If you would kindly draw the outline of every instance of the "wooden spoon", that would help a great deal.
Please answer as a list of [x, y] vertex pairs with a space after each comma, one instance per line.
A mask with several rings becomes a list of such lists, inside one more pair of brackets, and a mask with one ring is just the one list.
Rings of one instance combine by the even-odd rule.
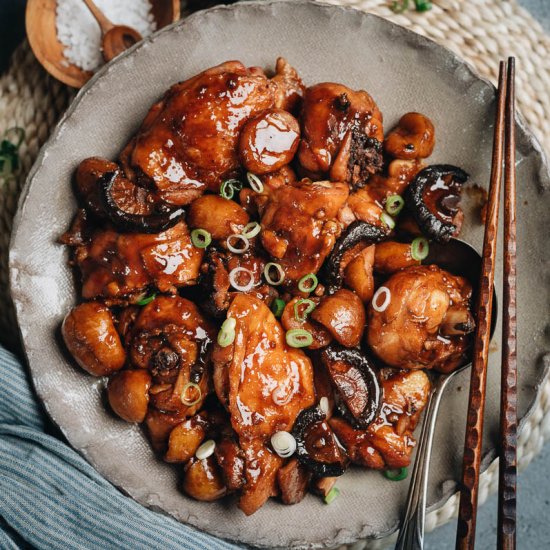
[[104, 60], [108, 62], [133, 45], [143, 39], [141, 34], [131, 27], [120, 25], [114, 25], [103, 13], [92, 0], [83, 0], [94, 17], [97, 21], [102, 31], [102, 45], [101, 49]]

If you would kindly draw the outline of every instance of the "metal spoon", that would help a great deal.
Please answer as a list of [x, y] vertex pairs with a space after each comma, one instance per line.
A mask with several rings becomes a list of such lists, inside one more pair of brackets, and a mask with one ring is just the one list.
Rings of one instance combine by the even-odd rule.
[[84, 0], [84, 2], [100, 26], [102, 33], [102, 45], [101, 49], [104, 60], [108, 62], [133, 45], [142, 39], [141, 33], [130, 27], [121, 25], [114, 25], [103, 13], [92, 0]]
[[[471, 362], [448, 374], [432, 372], [432, 387], [425, 412], [421, 433], [418, 441], [416, 457], [413, 469], [407, 499], [406, 509], [395, 548], [399, 550], [422, 550], [424, 545], [424, 530], [426, 511], [427, 490], [432, 444], [439, 407], [444, 390], [455, 375], [471, 366]], [[428, 256], [422, 263], [427, 264], [436, 264], [442, 268], [454, 274], [463, 276], [469, 280], [473, 287], [473, 296], [474, 304], [477, 297], [477, 287], [481, 270], [481, 256], [473, 247], [463, 241], [456, 239], [451, 239], [447, 244], [441, 245], [436, 243], [430, 244], [430, 251]], [[494, 295], [491, 331], [491, 338], [494, 333], [497, 315], [496, 295]]]

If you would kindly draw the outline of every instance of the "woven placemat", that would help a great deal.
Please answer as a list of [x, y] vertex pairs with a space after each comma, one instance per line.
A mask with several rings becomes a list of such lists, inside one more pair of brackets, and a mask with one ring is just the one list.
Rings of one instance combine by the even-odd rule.
[[[389, 0], [328, 0], [329, 3], [352, 6], [389, 19], [443, 44], [471, 63], [482, 76], [496, 82], [499, 59], [515, 54], [518, 64], [517, 84], [518, 108], [546, 151], [550, 151], [550, 77], [550, 40], [536, 20], [513, 0], [469, 0], [466, 9], [463, 0], [433, 0], [433, 9], [425, 13], [418, 13], [412, 10], [396, 15], [389, 9]], [[41, 68], [30, 51], [28, 44], [24, 42], [14, 53], [9, 71], [0, 78], [0, 137], [9, 127], [18, 126], [25, 128], [26, 138], [20, 149], [21, 169], [18, 176], [0, 186], [0, 342], [13, 349], [17, 348], [17, 327], [8, 292], [8, 259], [9, 237], [20, 191], [40, 148], [50, 134], [58, 119], [75, 96], [74, 91], [55, 81]], [[520, 469], [525, 468], [550, 436], [550, 383], [546, 383], [539, 393], [532, 416], [524, 426], [519, 438], [518, 459]], [[444, 506], [428, 515], [426, 528], [431, 531], [457, 514], [458, 500], [456, 494]], [[481, 477], [479, 498], [481, 503], [498, 488], [498, 468], [496, 460]], [[392, 539], [361, 542], [347, 547], [351, 550], [384, 548]]]

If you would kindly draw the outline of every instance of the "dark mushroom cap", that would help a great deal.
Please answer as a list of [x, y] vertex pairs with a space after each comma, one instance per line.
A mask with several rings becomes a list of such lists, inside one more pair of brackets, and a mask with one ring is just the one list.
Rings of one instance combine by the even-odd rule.
[[366, 428], [378, 415], [382, 401], [382, 388], [377, 375], [366, 356], [360, 350], [345, 348], [332, 343], [321, 354], [322, 360], [326, 367], [332, 381], [356, 424], [362, 428]]
[[[432, 165], [419, 172], [411, 182], [404, 194], [406, 204], [424, 235], [438, 242], [447, 242], [455, 233], [458, 227], [443, 212], [433, 211], [426, 205], [425, 193], [429, 188], [438, 184], [442, 179], [450, 176], [454, 182], [453, 189], [459, 188], [468, 180], [468, 174], [458, 167], [451, 165]], [[438, 200], [444, 209], [445, 195]], [[448, 195], [452, 195], [451, 186], [445, 186], [449, 189]], [[458, 207], [453, 204], [454, 212], [458, 212]]]
[[343, 285], [343, 267], [341, 263], [345, 253], [359, 244], [363, 244], [367, 246], [380, 242], [388, 237], [388, 233], [384, 228], [362, 221], [356, 221], [350, 224], [336, 243], [331, 253], [325, 261], [321, 274], [329, 295], [335, 293]]
[[120, 170], [109, 172], [104, 174], [98, 181], [101, 196], [106, 214], [112, 223], [120, 230], [129, 232], [150, 233], [158, 233], [167, 229], [175, 225], [185, 215], [185, 211], [182, 207], [170, 208], [167, 204], [159, 203], [154, 206], [154, 213], [148, 215], [136, 214], [130, 213], [120, 208], [112, 194], [113, 186], [120, 175]]

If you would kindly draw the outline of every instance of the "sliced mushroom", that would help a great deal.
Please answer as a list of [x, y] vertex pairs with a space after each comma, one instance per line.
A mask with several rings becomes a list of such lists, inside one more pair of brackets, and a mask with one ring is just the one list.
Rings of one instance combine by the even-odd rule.
[[312, 319], [326, 328], [329, 332], [338, 342], [347, 347], [354, 347], [360, 344], [364, 329], [366, 318], [365, 310], [361, 299], [352, 291], [345, 289], [341, 289], [331, 295], [323, 297], [318, 305], [311, 314]]
[[292, 432], [297, 442], [296, 454], [299, 461], [311, 471], [317, 477], [333, 476], [339, 476], [344, 473], [349, 461], [344, 451], [339, 444], [326, 419], [326, 414], [321, 410], [320, 406], [316, 405], [302, 411], [297, 418]]
[[347, 251], [361, 243], [366, 246], [378, 243], [386, 239], [388, 234], [384, 228], [360, 221], [356, 221], [351, 223], [336, 243], [322, 268], [323, 278], [329, 294], [332, 294], [342, 287], [344, 275], [343, 271], [345, 266], [341, 265]]
[[105, 212], [112, 223], [119, 229], [126, 232], [151, 233], [158, 233], [175, 225], [186, 214], [183, 207], [172, 207], [163, 202], [155, 201], [151, 193], [120, 176], [120, 170], [104, 173], [99, 179], [98, 183]]
[[360, 427], [365, 428], [375, 419], [380, 409], [382, 398], [382, 391], [379, 379], [368, 359], [361, 351], [354, 349], [346, 349], [332, 344], [322, 352], [321, 357], [338, 392], [354, 420]]
[[468, 180], [468, 174], [461, 169], [451, 165], [431, 165], [417, 174], [405, 192], [405, 199], [407, 207], [412, 213], [421, 230], [426, 236], [439, 242], [446, 242], [452, 237], [457, 235], [462, 221], [463, 214], [458, 205], [462, 186]]

